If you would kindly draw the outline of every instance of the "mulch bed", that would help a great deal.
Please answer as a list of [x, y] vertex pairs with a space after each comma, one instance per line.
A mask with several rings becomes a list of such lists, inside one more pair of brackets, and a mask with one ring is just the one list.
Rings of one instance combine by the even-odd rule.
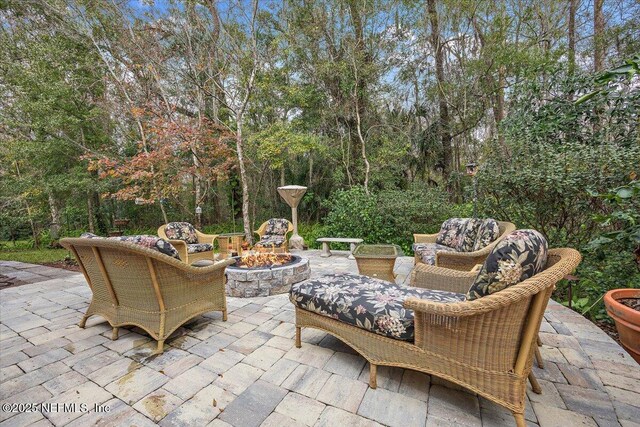
[[81, 271], [79, 266], [75, 260], [70, 259], [66, 259], [64, 260], [47, 263], [43, 263], [39, 264], [42, 265], [50, 267], [59, 268], [67, 270], [76, 272], [80, 272]]

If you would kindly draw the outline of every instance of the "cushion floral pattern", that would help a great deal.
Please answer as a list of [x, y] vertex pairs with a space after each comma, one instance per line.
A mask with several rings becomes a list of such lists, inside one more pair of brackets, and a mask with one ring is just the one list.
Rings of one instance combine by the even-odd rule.
[[413, 248], [414, 252], [419, 256], [423, 263], [431, 265], [435, 265], [436, 259], [436, 251], [444, 251], [455, 252], [455, 249], [450, 247], [438, 244], [426, 243], [414, 243]]
[[443, 223], [436, 239], [436, 243], [456, 249], [461, 244], [466, 224], [468, 220], [467, 218], [450, 218]]
[[374, 333], [396, 339], [410, 341], [414, 340], [414, 312], [404, 308], [403, 303], [407, 297], [416, 297], [444, 303], [450, 303], [464, 301], [464, 294], [442, 291], [400, 286], [378, 279], [352, 274], [331, 274], [295, 284], [290, 289], [290, 299], [293, 304], [300, 308], [345, 322]]
[[213, 251], [213, 246], [212, 244], [204, 243], [197, 243], [195, 244], [187, 244], [187, 253], [191, 254], [192, 253], [198, 253], [202, 252]]
[[485, 220], [477, 218], [467, 218], [461, 233], [458, 244], [455, 249], [460, 252], [472, 252], [475, 244], [478, 233], [478, 231], [484, 222]]
[[487, 246], [493, 242], [499, 237], [500, 233], [499, 226], [498, 222], [493, 219], [489, 218], [482, 221], [482, 223], [478, 229], [477, 234], [474, 245], [472, 251], [477, 251]]
[[255, 243], [255, 246], [264, 247], [282, 247], [285, 242], [284, 236], [274, 235], [264, 235], [259, 241]]
[[191, 224], [187, 222], [170, 222], [165, 227], [165, 233], [168, 239], [175, 240], [181, 240], [188, 244], [194, 244], [198, 243], [198, 239], [195, 227]]
[[[180, 260], [178, 252], [171, 243], [157, 236], [145, 235], [133, 235], [129, 236], [123, 236], [109, 237], [107, 239], [133, 243], [159, 252], [174, 258]], [[98, 236], [92, 233], [84, 233], [79, 237], [84, 238], [95, 238], [104, 239], [104, 237]]]
[[272, 218], [267, 221], [267, 226], [265, 230], [265, 235], [273, 235], [284, 236], [287, 232], [289, 225], [289, 220], [282, 218]]
[[466, 300], [473, 300], [497, 292], [527, 279], [544, 270], [547, 261], [548, 247], [546, 239], [538, 232], [534, 230], [515, 230], [500, 241], [488, 256], [479, 273], [466, 296]]

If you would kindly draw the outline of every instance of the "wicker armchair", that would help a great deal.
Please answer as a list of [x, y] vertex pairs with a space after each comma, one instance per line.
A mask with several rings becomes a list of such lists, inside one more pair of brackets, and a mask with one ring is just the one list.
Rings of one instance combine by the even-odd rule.
[[[482, 264], [499, 240], [503, 237], [516, 229], [515, 224], [508, 222], [498, 221], [499, 231], [499, 236], [491, 243], [478, 251], [468, 252], [442, 251], [437, 251], [435, 259], [435, 265], [440, 267], [457, 270], [468, 271], [478, 264]], [[428, 243], [435, 244], [439, 233], [434, 234], [414, 234], [414, 243]], [[417, 253], [415, 256], [415, 265], [423, 264], [422, 260]]]
[[[404, 367], [438, 376], [465, 387], [511, 411], [518, 426], [524, 427], [526, 382], [531, 371], [536, 340], [543, 314], [555, 284], [576, 268], [582, 256], [574, 249], [551, 249], [549, 253], [546, 269], [530, 278], [499, 292], [471, 301], [445, 303], [410, 297], [405, 300], [403, 307], [414, 311], [415, 340], [411, 342], [389, 338], [332, 318], [296, 307], [296, 346], [301, 347], [301, 327], [317, 328], [336, 336], [364, 356], [370, 363], [370, 387], [376, 388], [377, 365]], [[469, 274], [431, 266], [419, 267], [413, 273], [412, 284], [467, 292], [469, 285]]]
[[59, 242], [75, 255], [93, 295], [89, 306], [79, 325], [82, 329], [90, 316], [97, 314], [105, 318], [113, 328], [112, 339], [117, 339], [119, 326], [134, 325], [144, 330], [156, 340], [158, 352], [162, 352], [165, 340], [179, 327], [193, 317], [209, 311], [222, 311], [223, 322], [227, 320], [227, 311], [225, 291], [225, 267], [235, 260], [225, 260], [206, 267], [193, 267], [167, 255], [132, 243], [105, 239], [65, 238]]
[[[170, 242], [175, 247], [179, 254], [181, 260], [188, 264], [192, 264], [195, 262], [202, 260], [213, 260], [214, 254], [214, 243], [218, 235], [212, 235], [203, 233], [196, 229], [190, 223], [168, 223], [159, 227], [157, 232], [158, 236]], [[191, 244], [189, 242], [182, 239], [171, 238], [167, 236], [167, 228], [175, 224], [185, 224], [190, 228], [198, 241]], [[210, 249], [204, 245], [211, 245]]]
[[[273, 218], [263, 223], [254, 233], [259, 236], [258, 240], [252, 249], [263, 252], [286, 253], [288, 252], [288, 236], [293, 230], [293, 226], [291, 222], [285, 219]], [[269, 228], [279, 228], [273, 225], [284, 224], [286, 221], [286, 232], [283, 228], [279, 234], [271, 234]]]

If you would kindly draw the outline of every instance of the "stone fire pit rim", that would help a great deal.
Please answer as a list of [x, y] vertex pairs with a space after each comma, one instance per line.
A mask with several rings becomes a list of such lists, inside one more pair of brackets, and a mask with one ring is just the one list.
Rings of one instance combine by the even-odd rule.
[[292, 259], [288, 263], [280, 265], [265, 266], [253, 267], [241, 267], [237, 265], [241, 258], [241, 256], [232, 257], [236, 260], [236, 264], [228, 265], [226, 268], [241, 272], [247, 271], [270, 270], [276, 270], [282, 268], [289, 268], [294, 266], [302, 261], [303, 259], [301, 256], [292, 254], [280, 254], [283, 255], [290, 255]]

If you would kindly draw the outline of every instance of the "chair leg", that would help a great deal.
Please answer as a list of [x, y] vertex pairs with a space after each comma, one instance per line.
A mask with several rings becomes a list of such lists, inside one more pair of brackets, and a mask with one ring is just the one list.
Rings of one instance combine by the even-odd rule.
[[297, 348], [301, 348], [301, 327], [296, 326], [295, 346]]
[[226, 309], [222, 311], [222, 319], [223, 321], [227, 321], [228, 319], [228, 314]]
[[89, 316], [86, 314], [85, 314], [80, 321], [78, 326], [83, 329], [84, 329], [86, 325], [86, 321], [87, 321]]
[[535, 356], [537, 363], [537, 364], [540, 369], [544, 369], [544, 362], [541, 355], [539, 348], [540, 347], [536, 347], [535, 350]]
[[113, 327], [112, 332], [111, 340], [117, 340], [118, 338], [118, 332], [119, 328], [115, 327]]
[[534, 375], [531, 371], [528, 376], [529, 381], [531, 384], [533, 392], [537, 394], [542, 394], [542, 389]]
[[370, 363], [370, 374], [369, 385], [372, 389], [376, 389], [377, 387], [377, 365]]
[[516, 425], [518, 427], [526, 427], [526, 423], [525, 421], [524, 414], [513, 413], [514, 419], [515, 417]]
[[164, 345], [164, 340], [158, 340], [157, 345], [157, 352], [155, 353], [163, 353]]

